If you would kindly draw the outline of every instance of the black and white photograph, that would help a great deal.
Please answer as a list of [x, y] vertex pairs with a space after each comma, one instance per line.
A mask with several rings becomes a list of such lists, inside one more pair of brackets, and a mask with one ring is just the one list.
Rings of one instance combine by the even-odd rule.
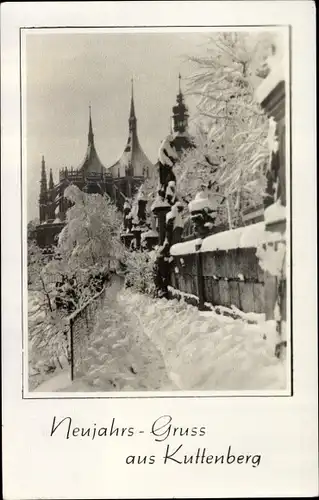
[[318, 492], [318, 370], [316, 231], [316, 32], [314, 3], [300, 0], [222, 1], [123, 1], [93, 2], [7, 2], [1, 5], [1, 267], [3, 496], [6, 500], [140, 498], [262, 498], [315, 497]]
[[23, 165], [25, 254], [27, 299], [25, 390], [31, 393], [57, 393], [173, 391], [259, 391], [291, 391], [291, 360], [289, 316], [290, 203], [289, 126], [289, 27], [235, 27], [194, 30], [142, 29], [22, 30], [21, 57]]

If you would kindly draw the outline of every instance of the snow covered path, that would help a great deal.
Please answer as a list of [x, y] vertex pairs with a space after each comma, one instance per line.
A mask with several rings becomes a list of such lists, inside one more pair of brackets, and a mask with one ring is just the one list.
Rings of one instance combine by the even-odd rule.
[[38, 386], [34, 390], [34, 392], [52, 392], [59, 391], [65, 388], [70, 386], [71, 382], [70, 377], [70, 372], [69, 368], [64, 370], [61, 370], [58, 374], [54, 373], [54, 375], [43, 382]]
[[[274, 321], [265, 321], [264, 316], [260, 314], [256, 324], [251, 324], [244, 320], [245, 316], [242, 312], [243, 318], [236, 319], [213, 312], [201, 312], [196, 308], [182, 301], [161, 299], [156, 300], [144, 295], [131, 293], [125, 289], [121, 294], [121, 299], [125, 304], [126, 311], [138, 316], [141, 327], [162, 353], [168, 376], [175, 386], [183, 390], [239, 391], [282, 390], [286, 388], [286, 376], [287, 366], [285, 360], [279, 361], [274, 354], [276, 331]], [[246, 315], [250, 319], [252, 315]]]
[[207, 390], [215, 391], [270, 390], [281, 390], [286, 388], [286, 363], [277, 359], [274, 355], [275, 322], [266, 322], [261, 315], [257, 324], [250, 324], [242, 319], [235, 319], [212, 312], [203, 313], [182, 301], [151, 298], [122, 288], [119, 283], [115, 283], [108, 289], [105, 300], [105, 306], [98, 316], [88, 353], [79, 375], [73, 382], [68, 384], [66, 376], [60, 375], [60, 387], [58, 378], [44, 383], [36, 390], [42, 392], [50, 390], [68, 392], [142, 391]]
[[123, 299], [123, 291], [118, 282], [108, 289], [105, 299], [105, 306], [99, 315], [92, 337], [92, 342], [86, 358], [79, 375], [72, 384], [66, 387], [61, 387], [60, 391], [124, 391], [171, 390], [175, 388], [167, 374], [164, 360], [160, 351], [153, 341], [148, 337], [139, 323], [135, 313], [126, 311], [126, 303]]

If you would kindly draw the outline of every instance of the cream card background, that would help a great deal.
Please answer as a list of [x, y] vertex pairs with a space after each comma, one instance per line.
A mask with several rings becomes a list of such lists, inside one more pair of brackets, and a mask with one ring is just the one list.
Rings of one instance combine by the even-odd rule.
[[[6, 500], [44, 498], [136, 498], [281, 496], [313, 495], [317, 493], [317, 367], [315, 235], [315, 43], [314, 5], [310, 2], [136, 2], [32, 3], [8, 4], [2, 5], [1, 43], [2, 75], [2, 250], [3, 386], [4, 496]], [[294, 397], [252, 397], [128, 399], [70, 399], [22, 400], [21, 228], [19, 28], [23, 26], [81, 26], [122, 25], [196, 26], [209, 25], [292, 25], [292, 147], [293, 281], [293, 325]], [[162, 459], [167, 443], [156, 443], [149, 433], [153, 420], [164, 414], [172, 415], [174, 425], [181, 427], [206, 426], [208, 434], [203, 438], [172, 438], [171, 445], [184, 444], [185, 452], [195, 453], [198, 447], [206, 447], [210, 454], [223, 454], [230, 444], [237, 454], [255, 453], [263, 455], [259, 467], [163, 464]], [[71, 415], [76, 426], [109, 426], [113, 416], [119, 426], [131, 426], [146, 432], [132, 437], [65, 440], [61, 434], [50, 437], [53, 416], [59, 419]], [[156, 455], [156, 463], [152, 465], [125, 465], [125, 456], [132, 455]]]

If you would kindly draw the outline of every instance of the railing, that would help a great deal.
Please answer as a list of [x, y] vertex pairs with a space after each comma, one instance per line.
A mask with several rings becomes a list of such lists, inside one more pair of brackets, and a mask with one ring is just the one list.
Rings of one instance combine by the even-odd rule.
[[87, 302], [86, 304], [69, 316], [69, 342], [70, 356], [71, 376], [71, 380], [81, 375], [81, 371], [84, 361], [87, 356], [91, 336], [96, 320], [96, 312], [100, 309], [104, 302], [107, 285], [102, 290]]

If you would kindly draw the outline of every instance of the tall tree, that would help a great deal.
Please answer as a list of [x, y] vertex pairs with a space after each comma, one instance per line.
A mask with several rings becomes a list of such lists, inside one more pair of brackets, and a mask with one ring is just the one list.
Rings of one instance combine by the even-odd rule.
[[268, 33], [254, 36], [250, 33], [240, 32], [226, 32], [217, 34], [210, 38], [207, 48], [207, 56], [189, 58], [197, 67], [197, 71], [190, 77], [189, 92], [197, 97], [197, 114], [195, 118], [197, 148], [187, 153], [175, 170], [178, 180], [179, 189], [192, 195], [203, 184], [218, 188], [225, 196], [228, 202], [230, 221], [236, 224], [240, 223], [241, 209], [248, 204], [257, 204], [262, 201], [265, 187], [265, 178], [264, 173], [269, 157], [267, 138], [268, 134], [268, 121], [254, 97], [255, 88], [259, 77], [255, 74], [272, 42], [272, 34]]
[[124, 248], [120, 241], [121, 216], [115, 206], [107, 196], [102, 196], [98, 194], [86, 194], [75, 186], [71, 185], [65, 190], [65, 196], [73, 204], [67, 213], [66, 225], [60, 234], [58, 248], [61, 255], [71, 269], [97, 269], [104, 268], [110, 269], [116, 267], [118, 262], [124, 254]]

